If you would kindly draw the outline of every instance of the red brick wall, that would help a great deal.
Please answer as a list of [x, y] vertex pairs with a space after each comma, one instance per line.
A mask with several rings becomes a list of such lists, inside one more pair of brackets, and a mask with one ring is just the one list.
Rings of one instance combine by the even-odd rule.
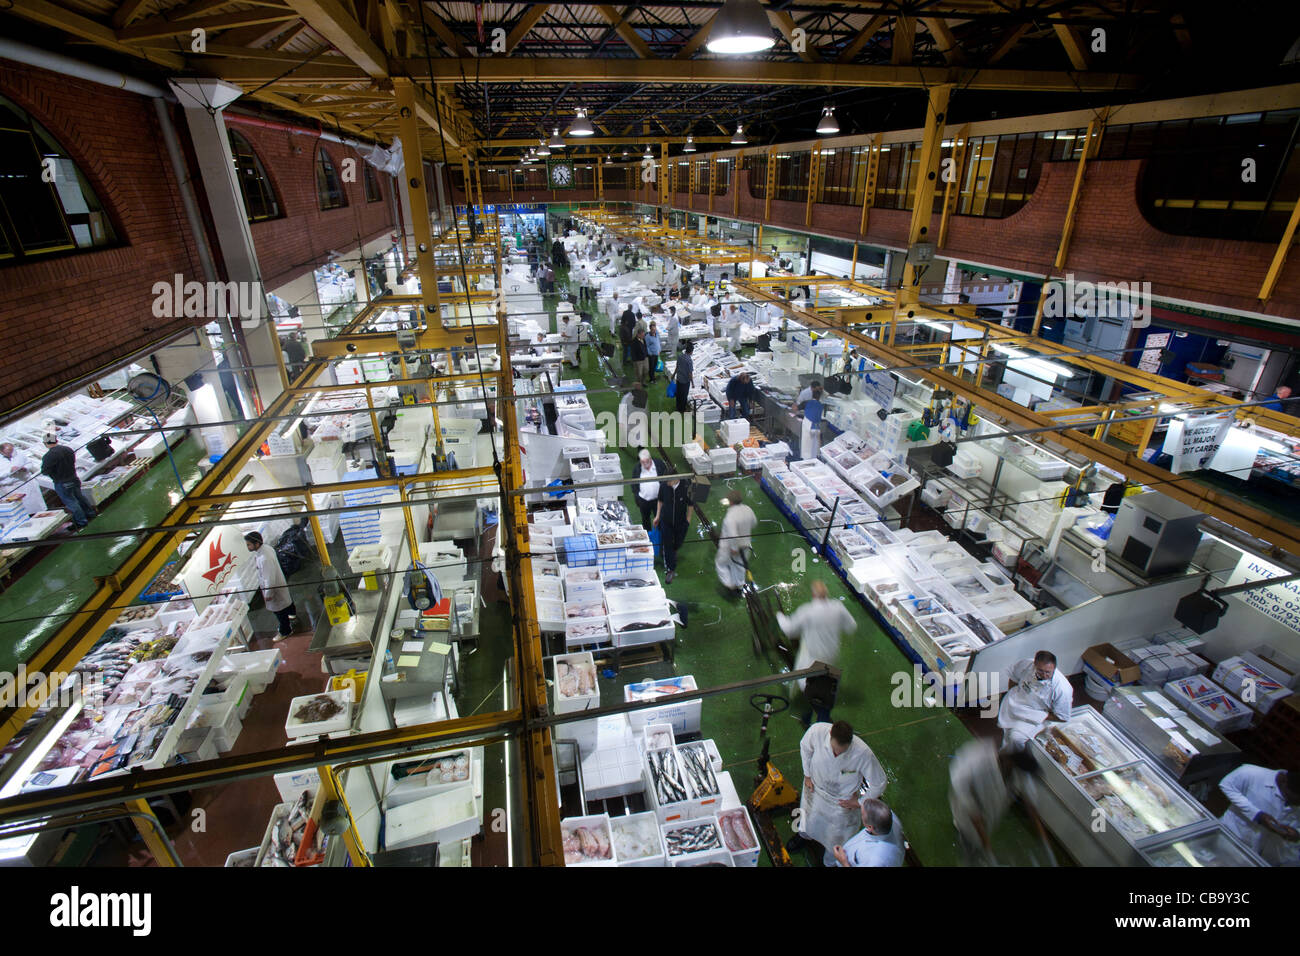
[[123, 245], [19, 264], [0, 265], [0, 415], [74, 379], [99, 369], [150, 341], [187, 326], [189, 321], [154, 318], [152, 284], [178, 273], [198, 277], [203, 276], [150, 99], [6, 61], [0, 61], [0, 93], [26, 110], [64, 146], [99, 196]]
[[[267, 171], [281, 207], [282, 218], [254, 223], [250, 227], [265, 285], [271, 289], [324, 262], [330, 250], [342, 251], [393, 231], [394, 227], [390, 198], [395, 184], [392, 177], [379, 173], [382, 202], [366, 203], [362, 156], [353, 149], [338, 143], [321, 141], [313, 135], [281, 129], [271, 129], [240, 122], [241, 116], [226, 113], [227, 123], [247, 139]], [[342, 184], [349, 205], [338, 209], [321, 211], [316, 188], [315, 167], [318, 145], [326, 150], [342, 178], [344, 158], [356, 159], [356, 182]]]
[[[1290, 255], [1268, 304], [1262, 307], [1256, 297], [1276, 248], [1272, 244], [1169, 235], [1158, 231], [1141, 216], [1138, 200], [1143, 160], [1103, 160], [1089, 163], [1064, 271], [1074, 273], [1079, 279], [1151, 282], [1153, 296], [1185, 300], [1213, 308], [1227, 308], [1286, 317], [1300, 316], [1300, 254]], [[1067, 209], [1076, 166], [1073, 162], [1045, 163], [1035, 191], [1023, 208], [1003, 219], [955, 215], [950, 218], [947, 244], [938, 250], [940, 256], [969, 260], [1013, 271], [1047, 273], [1053, 265]], [[906, 245], [910, 221], [909, 210], [871, 209], [866, 234], [859, 237], [860, 207], [817, 203], [810, 226], [804, 226], [805, 204], [774, 199], [769, 224], [898, 248]], [[731, 187], [741, 189], [738, 217], [753, 221], [764, 220], [765, 201], [749, 194], [749, 170], [740, 169]], [[705, 211], [708, 196], [689, 196], [679, 191], [673, 196], [675, 208]], [[733, 196], [715, 196], [714, 215], [731, 216]], [[636, 198], [624, 191], [607, 191], [607, 199]], [[940, 216], [931, 219], [930, 233], [937, 238]]]

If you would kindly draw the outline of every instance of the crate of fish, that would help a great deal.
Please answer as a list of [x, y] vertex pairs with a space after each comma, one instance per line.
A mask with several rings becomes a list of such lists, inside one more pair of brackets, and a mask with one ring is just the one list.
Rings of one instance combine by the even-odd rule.
[[671, 724], [663, 723], [646, 724], [642, 734], [643, 750], [648, 751], [653, 750], [672, 749], [676, 747], [675, 735]]
[[618, 862], [608, 814], [599, 814], [561, 819], [562, 845], [566, 866], [597, 866], [606, 867], [617, 866]]
[[667, 642], [675, 639], [675, 627], [665, 603], [650, 609], [610, 614], [608, 619], [611, 632], [618, 647], [628, 647]]
[[736, 808], [719, 812], [717, 817], [724, 843], [731, 855], [734, 865], [738, 867], [756, 867], [761, 853], [760, 846], [748, 813], [744, 808]]
[[609, 817], [615, 854], [620, 867], [662, 867], [666, 865], [666, 853], [659, 821], [654, 811], [635, 814]]
[[175, 597], [179, 597], [185, 594], [183, 585], [179, 582], [174, 580], [180, 570], [179, 562], [173, 561], [164, 565], [149, 583], [139, 597], [140, 601], [146, 603], [155, 603], [167, 601]]
[[721, 792], [709, 754], [703, 741], [677, 745], [678, 762], [683, 771], [689, 796], [696, 806], [695, 816], [703, 816], [715, 813], [720, 806]]
[[298, 800], [278, 804], [272, 809], [271, 817], [254, 865], [258, 867], [292, 867], [305, 840], [312, 804], [312, 797], [305, 792]]
[[648, 750], [643, 758], [643, 776], [649, 806], [653, 808], [661, 823], [690, 819], [698, 815], [698, 802], [693, 800], [687, 788], [686, 777], [674, 749]]
[[666, 723], [671, 725], [676, 735], [681, 736], [700, 732], [701, 702], [698, 698], [689, 701], [673, 702], [673, 695], [699, 690], [693, 675], [682, 675], [675, 677], [634, 683], [623, 686], [625, 702], [636, 702], [652, 700], [662, 701], [664, 705], [630, 712], [628, 716], [633, 732], [640, 733], [648, 723]]
[[599, 707], [600, 697], [593, 655], [589, 651], [555, 656], [555, 714], [564, 714], [578, 712]]
[[351, 726], [354, 696], [352, 687], [346, 687], [340, 690], [294, 698], [290, 703], [285, 726], [286, 735], [289, 739], [346, 733]]
[[611, 641], [607, 617], [580, 617], [568, 619], [565, 630], [566, 649], [578, 647], [608, 645]]
[[662, 829], [669, 866], [693, 866], [719, 864], [728, 866], [733, 864], [732, 856], [725, 846], [716, 818], [710, 817], [666, 823]]

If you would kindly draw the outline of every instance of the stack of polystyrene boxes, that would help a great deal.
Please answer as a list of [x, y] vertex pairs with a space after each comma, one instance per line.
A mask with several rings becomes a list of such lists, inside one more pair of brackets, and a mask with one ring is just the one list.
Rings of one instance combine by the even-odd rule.
[[1292, 695], [1293, 691], [1267, 673], [1263, 661], [1247, 652], [1242, 655], [1226, 659], [1217, 666], [1213, 673], [1213, 679], [1250, 706], [1261, 713], [1267, 713], [1279, 700]]
[[737, 467], [737, 453], [733, 447], [710, 449], [708, 453], [711, 474], [730, 474], [735, 472]]
[[1205, 677], [1195, 676], [1172, 681], [1164, 685], [1164, 690], [1172, 699], [1186, 707], [1200, 720], [1219, 733], [1228, 733], [1248, 727], [1253, 717], [1253, 711], [1211, 680]]
[[688, 465], [695, 474], [704, 475], [711, 474], [712, 470], [710, 458], [701, 445], [695, 442], [691, 442], [682, 446], [682, 451]]

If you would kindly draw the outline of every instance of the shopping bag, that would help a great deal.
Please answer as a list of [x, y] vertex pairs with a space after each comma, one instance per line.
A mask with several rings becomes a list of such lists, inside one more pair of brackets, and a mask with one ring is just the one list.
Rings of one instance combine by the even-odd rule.
[[669, 381], [666, 393], [666, 397], [671, 398], [675, 398], [677, 391], [677, 384], [675, 379]]
[[656, 362], [655, 371], [656, 374], [664, 372], [664, 364], [661, 358], [657, 358]]
[[655, 557], [660, 556], [662, 552], [661, 543], [661, 533], [659, 527], [652, 527], [648, 534], [649, 540], [653, 546]]

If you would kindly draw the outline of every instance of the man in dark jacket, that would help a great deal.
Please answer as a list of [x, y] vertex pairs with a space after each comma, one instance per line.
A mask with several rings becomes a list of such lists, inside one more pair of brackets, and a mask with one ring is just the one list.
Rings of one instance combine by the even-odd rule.
[[737, 413], [746, 418], [750, 416], [750, 401], [754, 391], [748, 372], [740, 372], [729, 381], [725, 391], [725, 395], [728, 401], [730, 412], [728, 417], [735, 418]]
[[694, 341], [687, 341], [678, 359], [674, 372], [674, 381], [676, 385], [675, 400], [677, 413], [686, 413], [688, 402], [688, 394], [692, 385], [693, 375], [693, 357]]
[[45, 435], [44, 440], [47, 451], [42, 459], [41, 473], [51, 479], [55, 492], [68, 510], [78, 529], [85, 528], [91, 519], [97, 516], [96, 508], [83, 492], [80, 480], [75, 469], [75, 454], [72, 449], [59, 443], [56, 435], [52, 432]]
[[645, 341], [645, 331], [638, 328], [630, 346], [630, 353], [634, 371], [634, 381], [645, 385], [648, 380], [647, 375], [648, 353]]
[[666, 572], [665, 581], [670, 584], [675, 576], [677, 561], [677, 552], [685, 541], [692, 508], [690, 483], [677, 479], [660, 483], [657, 513], [653, 520], [653, 527], [658, 527]]
[[619, 330], [620, 341], [623, 347], [622, 360], [625, 365], [632, 360], [631, 349], [634, 337], [636, 318], [630, 304], [620, 317]]

